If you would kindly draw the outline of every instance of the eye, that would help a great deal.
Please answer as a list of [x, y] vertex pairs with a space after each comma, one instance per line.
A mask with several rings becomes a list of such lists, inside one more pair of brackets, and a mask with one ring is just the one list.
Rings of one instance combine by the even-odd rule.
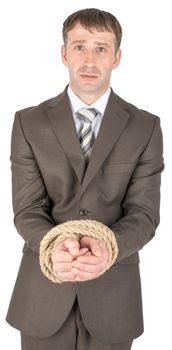
[[107, 50], [103, 47], [98, 47], [97, 50], [98, 52], [102, 53], [106, 51]]
[[79, 51], [80, 51], [84, 50], [84, 46], [82, 45], [76, 45], [75, 49]]

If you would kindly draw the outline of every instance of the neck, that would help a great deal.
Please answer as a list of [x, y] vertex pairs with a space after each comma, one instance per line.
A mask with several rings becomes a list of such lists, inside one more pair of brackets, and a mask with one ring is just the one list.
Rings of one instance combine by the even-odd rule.
[[85, 103], [88, 105], [91, 105], [92, 104], [97, 100], [106, 92], [109, 87], [105, 87], [107, 88], [105, 89], [100, 92], [96, 92], [95, 94], [87, 92], [85, 93], [81, 91], [79, 91], [76, 89], [71, 85], [71, 88], [76, 95]]

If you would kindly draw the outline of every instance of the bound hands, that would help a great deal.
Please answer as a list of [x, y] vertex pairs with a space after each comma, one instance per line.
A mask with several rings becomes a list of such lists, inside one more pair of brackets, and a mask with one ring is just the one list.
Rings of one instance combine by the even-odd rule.
[[60, 277], [64, 280], [67, 280], [72, 282], [77, 281], [85, 281], [94, 279], [100, 275], [105, 269], [107, 265], [108, 261], [108, 253], [104, 242], [90, 237], [83, 237], [79, 242], [74, 239], [68, 239], [59, 244], [52, 253], [51, 258], [53, 265], [53, 271]]

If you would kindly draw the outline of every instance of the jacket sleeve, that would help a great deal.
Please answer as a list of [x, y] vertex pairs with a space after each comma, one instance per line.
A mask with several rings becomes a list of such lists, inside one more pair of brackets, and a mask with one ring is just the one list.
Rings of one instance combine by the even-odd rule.
[[116, 262], [117, 262], [139, 251], [147, 242], [153, 238], [156, 229], [159, 223], [160, 192], [161, 174], [164, 167], [163, 160], [163, 149], [162, 134], [160, 124], [160, 119], [156, 117], [154, 128], [148, 143], [138, 160], [136, 167], [129, 184], [122, 204], [123, 216], [119, 221], [111, 225], [110, 228], [114, 233], [117, 241], [118, 249], [118, 256]]
[[39, 253], [39, 248], [40, 242], [45, 234], [55, 225], [51, 216], [51, 211], [52, 205], [47, 193], [43, 179], [31, 148], [26, 139], [23, 131], [19, 112], [17, 112], [15, 116], [12, 133], [11, 148], [11, 157], [12, 179], [12, 195], [13, 199], [14, 221], [16, 228], [26, 242], [27, 246], [37, 253]]

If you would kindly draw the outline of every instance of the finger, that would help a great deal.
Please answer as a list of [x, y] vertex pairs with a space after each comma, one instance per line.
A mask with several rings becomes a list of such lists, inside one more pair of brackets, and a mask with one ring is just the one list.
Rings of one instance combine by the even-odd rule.
[[75, 260], [76, 261], [73, 261], [71, 265], [72, 265], [72, 272], [77, 272], [76, 269], [84, 272], [95, 273], [100, 273], [106, 269], [107, 263], [107, 259], [104, 260], [96, 264], [91, 264], [81, 263]]
[[70, 272], [72, 267], [72, 264], [70, 263], [56, 263], [54, 264], [53, 265], [53, 270], [55, 273], [64, 272]]
[[80, 239], [80, 246], [81, 248], [86, 247], [90, 250], [91, 248], [92, 243], [95, 239], [91, 237], [87, 236], [83, 237]]
[[93, 241], [92, 247], [92, 251], [93, 255], [97, 256], [98, 257], [102, 256], [102, 241], [98, 240], [97, 239], [94, 243]]
[[62, 251], [54, 251], [53, 253], [52, 251], [51, 258], [52, 262], [55, 263], [62, 262], [60, 263], [65, 262], [72, 262], [73, 260], [73, 256], [70, 256], [72, 255], [68, 252]]
[[96, 257], [101, 257], [102, 256], [102, 252], [100, 248], [101, 247], [95, 246], [97, 247], [93, 247], [92, 250], [93, 255], [98, 256]]
[[74, 261], [76, 261], [80, 263], [91, 264], [95, 264], [93, 265], [101, 263], [103, 260], [102, 258], [94, 256], [94, 255], [90, 253], [91, 254], [87, 254], [83, 256], [77, 257], [78, 258]]
[[95, 273], [84, 272], [76, 269], [76, 271], [74, 272], [72, 271], [75, 276], [75, 279], [78, 280], [83, 280], [87, 281], [85, 280], [90, 280], [95, 278], [98, 277], [99, 274]]
[[68, 249], [69, 253], [74, 256], [78, 255], [80, 247], [80, 245], [78, 241], [74, 239], [68, 239], [63, 242], [64, 247]]
[[64, 280], [64, 281], [68, 281], [75, 282], [75, 276], [76, 278], [75, 274], [74, 274], [71, 272], [60, 272], [62, 273], [58, 273], [58, 276]]
[[91, 237], [83, 237], [80, 241], [81, 248], [82, 247], [88, 247], [91, 252], [96, 256], [98, 256], [98, 257], [102, 255], [102, 243], [105, 244], [102, 241]]
[[79, 251], [77, 256], [79, 257], [80, 256], [84, 255], [89, 252], [88, 248], [81, 248]]
[[74, 262], [74, 265], [72, 262], [72, 267], [71, 271], [74, 273], [78, 273], [76, 272], [80, 271], [88, 273], [95, 273], [95, 274], [99, 273], [103, 270], [104, 266], [103, 262], [102, 264], [95, 265], [85, 264]]
[[88, 252], [83, 255], [85, 256], [91, 256], [92, 255], [90, 251], [88, 251]]

